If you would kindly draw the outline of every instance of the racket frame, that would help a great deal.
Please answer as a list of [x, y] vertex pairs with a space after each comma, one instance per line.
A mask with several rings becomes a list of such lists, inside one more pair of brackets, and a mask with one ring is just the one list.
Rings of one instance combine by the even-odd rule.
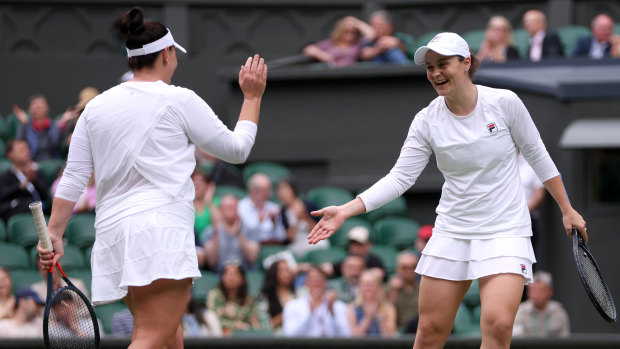
[[[612, 296], [600, 270], [597, 263], [580, 233], [575, 229], [573, 228], [572, 232], [573, 246], [573, 255], [578, 271], [579, 276], [587, 294], [596, 309], [605, 320], [609, 322], [615, 322], [617, 317], [616, 307]], [[613, 308], [613, 317], [608, 315], [599, 303], [594, 294], [584, 275], [583, 267], [579, 256], [580, 252], [579, 249], [580, 245], [587, 256], [591, 260], [608, 296]]]

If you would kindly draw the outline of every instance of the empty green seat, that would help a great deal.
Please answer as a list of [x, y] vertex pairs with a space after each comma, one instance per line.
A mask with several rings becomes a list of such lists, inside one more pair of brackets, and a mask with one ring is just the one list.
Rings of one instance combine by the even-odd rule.
[[402, 32], [394, 32], [394, 36], [399, 39], [403, 41], [405, 44], [405, 49], [406, 47], [405, 53], [408, 59], [412, 61], [413, 61], [414, 57], [415, 51], [417, 48], [417, 43], [416, 39], [412, 36], [406, 33]]
[[[5, 118], [1, 115], [0, 116], [0, 139], [4, 140], [5, 142], [8, 138], [7, 133], [7, 127]], [[3, 152], [1, 155], [0, 153], [0, 157], [4, 157], [5, 154]]]
[[19, 121], [15, 115], [16, 114], [10, 113], [7, 117], [5, 121], [6, 125], [6, 135], [7, 139], [10, 139], [17, 138], [17, 133], [19, 125]]
[[11, 243], [0, 243], [0, 266], [4, 267], [10, 270], [19, 269], [26, 269], [30, 268], [30, 265], [27, 252], [23, 247], [17, 244]]
[[578, 25], [569, 25], [558, 28], [557, 32], [561, 42], [564, 48], [564, 53], [566, 57], [570, 56], [578, 40], [584, 37], [590, 36], [591, 32], [589, 28], [584, 26]]
[[5, 224], [3, 220], [1, 218], [0, 220], [0, 243], [8, 241], [7, 240], [7, 229]]
[[91, 290], [92, 282], [92, 273], [89, 267], [87, 265], [85, 268], [79, 269], [73, 269], [70, 271], [70, 275], [69, 275], [72, 280], [75, 279], [79, 279], [83, 281], [89, 293], [89, 295], [92, 295], [92, 288]]
[[5, 158], [6, 156], [6, 147], [5, 142], [0, 136], [0, 158]]
[[[7, 229], [9, 242], [15, 243], [27, 248], [37, 245], [39, 239], [37, 230], [31, 213], [23, 213], [12, 216], [8, 221]], [[46, 216], [46, 221], [49, 221], [49, 217]]]
[[245, 184], [251, 176], [257, 173], [261, 173], [265, 175], [270, 179], [271, 183], [275, 185], [278, 181], [284, 178], [291, 176], [291, 171], [285, 166], [281, 164], [273, 162], [256, 162], [246, 166], [242, 171]]
[[485, 31], [484, 29], [480, 29], [478, 30], [474, 30], [463, 33], [462, 38], [467, 42], [469, 46], [473, 51], [477, 53], [479, 50], [482, 42], [483, 42], [485, 35]]
[[96, 306], [94, 307], [97, 317], [100, 321], [103, 328], [104, 333], [108, 334], [112, 334], [112, 322], [114, 314], [121, 311], [128, 309], [126, 305], [123, 301], [117, 301], [117, 302], [101, 305]]
[[316, 204], [318, 208], [322, 208], [327, 206], [336, 205], [341, 205], [353, 199], [352, 193], [345, 189], [339, 187], [325, 186], [317, 187], [312, 189], [307, 192], [306, 197], [312, 201]]
[[10, 169], [12, 165], [12, 164], [8, 159], [1, 157], [0, 158], [0, 173], [2, 173]]
[[257, 270], [246, 270], [246, 279], [248, 287], [248, 293], [253, 296], [256, 297], [259, 295], [263, 285], [265, 276], [264, 277], [264, 272]]
[[339, 247], [344, 249], [348, 249], [348, 232], [355, 227], [362, 226], [368, 229], [370, 233], [371, 239], [373, 239], [373, 228], [369, 222], [359, 217], [353, 217], [346, 220], [340, 228], [333, 235], [329, 237], [330, 244], [335, 247]]
[[405, 217], [386, 217], [377, 221], [374, 225], [374, 229], [376, 234], [375, 243], [393, 247], [400, 250], [412, 247], [414, 244], [420, 226], [417, 222]]
[[239, 187], [228, 185], [217, 185], [216, 187], [215, 194], [217, 197], [221, 197], [225, 195], [232, 195], [238, 198], [239, 199], [241, 199], [247, 196], [247, 193], [245, 189]]
[[65, 232], [65, 237], [68, 243], [81, 248], [85, 248], [89, 246], [92, 246], [95, 240], [95, 230], [94, 226], [95, 220], [95, 215], [90, 213], [82, 213], [74, 216], [69, 219]]
[[396, 266], [396, 261], [399, 251], [394, 248], [389, 246], [379, 245], [374, 245], [371, 249], [370, 253], [380, 258], [383, 263], [384, 267], [388, 274], [394, 273]]
[[211, 289], [215, 288], [219, 282], [219, 274], [209, 271], [201, 270], [202, 277], [195, 280], [192, 289], [192, 293], [193, 297], [198, 303], [202, 305], [206, 304], [207, 297], [208, 293]]
[[430, 31], [432, 32], [428, 32], [419, 36], [417, 40], [418, 46], [424, 46], [428, 44], [437, 34], [441, 33], [441, 31]]
[[65, 161], [61, 159], [49, 159], [43, 160], [38, 162], [38, 168], [44, 175], [46, 179], [48, 184], [51, 185], [59, 175], [60, 168], [65, 164]]
[[468, 335], [474, 335], [480, 333], [480, 329], [479, 324], [475, 323], [472, 316], [471, 312], [468, 307], [463, 304], [461, 304], [458, 309], [455, 319], [453, 331], [455, 334]]
[[324, 249], [319, 249], [309, 250], [304, 257], [305, 261], [314, 265], [319, 265], [323, 263], [335, 263], [340, 261], [344, 259], [347, 255], [344, 249], [336, 247], [332, 247]]
[[514, 29], [513, 34], [514, 45], [519, 52], [520, 59], [528, 59], [527, 56], [530, 44], [530, 35], [524, 28]]
[[463, 300], [463, 303], [469, 307], [471, 309], [475, 308], [475, 307], [480, 305], [481, 301], [480, 302], [480, 297], [479, 284], [477, 280], [474, 280], [471, 285], [466, 294]]
[[43, 280], [43, 278], [38, 270], [30, 269], [11, 270], [10, 273], [12, 281], [12, 292], [15, 293], [22, 289], [30, 287], [34, 284]]

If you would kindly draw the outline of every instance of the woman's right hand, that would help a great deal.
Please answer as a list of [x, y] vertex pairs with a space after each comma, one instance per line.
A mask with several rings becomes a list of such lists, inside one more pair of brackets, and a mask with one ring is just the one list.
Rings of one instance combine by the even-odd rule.
[[56, 237], [52, 234], [50, 234], [50, 238], [52, 245], [52, 250], [42, 248], [40, 240], [37, 246], [37, 248], [39, 255], [41, 265], [47, 270], [51, 265], [55, 265], [58, 261], [64, 254], [64, 246], [62, 240]]
[[243, 93], [245, 99], [260, 99], [264, 92], [266, 84], [267, 74], [267, 66], [262, 58], [257, 54], [253, 57], [248, 57], [245, 65], [241, 67], [239, 74], [239, 85]]

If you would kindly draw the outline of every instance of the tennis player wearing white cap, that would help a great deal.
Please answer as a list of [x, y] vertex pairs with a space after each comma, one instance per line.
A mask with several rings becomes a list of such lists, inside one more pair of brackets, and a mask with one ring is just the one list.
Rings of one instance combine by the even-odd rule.
[[399, 158], [390, 173], [349, 203], [325, 208], [313, 213], [324, 216], [309, 235], [310, 244], [328, 237], [349, 217], [378, 208], [403, 193], [412, 186], [428, 162], [431, 153], [435, 153], [437, 164], [445, 179], [432, 236], [424, 250], [416, 271], [422, 275], [419, 299], [420, 317], [414, 348], [442, 348], [450, 333], [459, 305], [473, 280], [479, 280], [482, 309], [481, 318], [482, 348], [509, 348], [513, 323], [522, 295], [524, 284], [532, 281], [532, 265], [535, 259], [530, 241], [531, 225], [524, 192], [520, 180], [517, 157], [519, 149], [558, 203], [563, 215], [563, 224], [568, 235], [576, 227], [586, 239], [585, 221], [570, 205], [558, 173], [525, 106], [513, 92], [473, 84], [472, 78], [479, 65], [464, 39], [454, 33], [441, 33], [415, 52], [415, 64], [426, 64], [427, 77], [439, 96], [417, 114], [411, 125]]
[[62, 236], [73, 207], [94, 169], [97, 188], [96, 240], [92, 250], [92, 300], [96, 305], [124, 299], [135, 318], [130, 348], [183, 348], [183, 340], [180, 322], [190, 296], [191, 279], [200, 277], [194, 243], [194, 186], [190, 177], [195, 167], [195, 145], [227, 162], [240, 163], [246, 160], [255, 141], [261, 101], [266, 82], [267, 67], [258, 55], [249, 58], [239, 72], [239, 82], [244, 98], [236, 128], [232, 132], [223, 124], [204, 101], [191, 90], [171, 85], [171, 80], [177, 65], [177, 52], [186, 50], [175, 42], [170, 31], [158, 22], [144, 21], [141, 8], [134, 8], [120, 17], [119, 28], [126, 37], [128, 63], [134, 74], [133, 79], [112, 88], [91, 100], [78, 120], [71, 142], [67, 165], [55, 195], [49, 227], [55, 254], [38, 246], [42, 264], [46, 266], [63, 256]]

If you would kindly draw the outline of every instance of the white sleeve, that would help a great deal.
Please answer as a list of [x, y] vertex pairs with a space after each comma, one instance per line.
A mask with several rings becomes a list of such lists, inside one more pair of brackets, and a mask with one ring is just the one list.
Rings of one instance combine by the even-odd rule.
[[83, 116], [79, 118], [73, 133], [71, 139], [66, 167], [63, 173], [57, 189], [55, 193], [55, 197], [63, 198], [70, 201], [77, 202], [81, 194], [83, 193], [88, 181], [92, 175], [93, 165], [91, 146], [86, 127], [87, 119]]
[[536, 127], [526, 107], [516, 94], [512, 93], [511, 98], [507, 98], [505, 103], [508, 126], [513, 139], [516, 145], [528, 163], [532, 168], [540, 180], [542, 182], [559, 175], [559, 173], [544, 144]]
[[334, 328], [334, 332], [336, 337], [351, 337], [351, 332], [350, 325], [348, 320], [347, 307], [343, 302], [339, 301], [333, 304]]
[[234, 131], [230, 131], [217, 116], [204, 100], [192, 92], [190, 96], [186, 102], [182, 104], [184, 109], [180, 116], [181, 121], [186, 133], [193, 144], [215, 156], [229, 163], [243, 163], [247, 159], [254, 144], [257, 131], [257, 125], [251, 121], [243, 120], [237, 122]]
[[307, 308], [299, 301], [295, 300], [286, 304], [283, 310], [283, 333], [285, 337], [297, 337], [307, 335], [311, 324], [310, 319], [311, 314]]
[[388, 174], [377, 182], [371, 187], [359, 195], [365, 206], [367, 212], [378, 208], [401, 195], [415, 183], [420, 174], [426, 166], [432, 153], [431, 145], [428, 141], [429, 130], [428, 126], [420, 112], [414, 119], [410, 127], [399, 157], [394, 166]]

